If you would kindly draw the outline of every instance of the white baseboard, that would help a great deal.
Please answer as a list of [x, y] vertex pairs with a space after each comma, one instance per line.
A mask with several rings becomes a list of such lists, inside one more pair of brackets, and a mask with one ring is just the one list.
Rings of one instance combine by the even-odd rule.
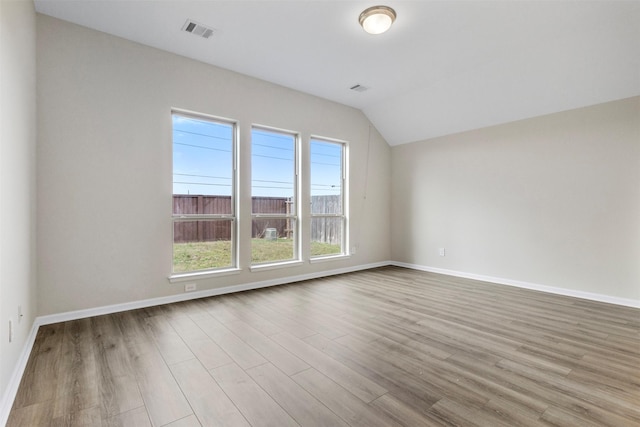
[[26, 366], [33, 347], [39, 326], [34, 322], [23, 348], [3, 396], [0, 402], [0, 426], [6, 425], [14, 401]]
[[626, 299], [602, 294], [592, 293], [563, 288], [554, 287], [527, 282], [463, 272], [401, 262], [391, 261], [391, 265], [452, 276], [465, 278], [505, 285], [555, 294], [601, 302], [630, 307], [636, 308], [640, 308], [640, 300]]
[[249, 290], [285, 284], [340, 274], [380, 267], [390, 265], [390, 260], [381, 262], [319, 272], [243, 284], [192, 292], [185, 293], [130, 302], [74, 311], [42, 316], [37, 317], [35, 322], [38, 326], [73, 320], [107, 314], [148, 307], [177, 302]]

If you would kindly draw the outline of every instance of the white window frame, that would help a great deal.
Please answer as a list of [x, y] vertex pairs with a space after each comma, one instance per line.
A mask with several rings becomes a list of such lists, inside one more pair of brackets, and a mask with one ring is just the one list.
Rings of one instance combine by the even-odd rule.
[[[239, 125], [237, 120], [230, 119], [182, 109], [172, 108], [171, 113], [172, 120], [174, 115], [232, 126], [232, 155], [231, 188], [231, 213], [227, 214], [173, 214], [173, 201], [172, 199], [171, 218], [171, 231], [172, 253], [170, 282], [179, 282], [198, 278], [239, 273], [238, 262], [239, 255], [238, 232], [238, 164]], [[179, 222], [198, 221], [198, 220], [221, 221], [231, 221], [231, 265], [222, 267], [174, 273], [173, 252], [175, 223]], [[174, 140], [172, 135], [172, 154]], [[173, 178], [173, 163], [172, 159], [172, 180]]]
[[[300, 190], [300, 133], [293, 131], [267, 126], [255, 124], [251, 126], [251, 133], [252, 137], [251, 142], [252, 152], [251, 156], [253, 156], [253, 130], [261, 130], [267, 132], [286, 135], [292, 137], [294, 141], [294, 187], [293, 191], [294, 197], [294, 209], [290, 210], [289, 214], [271, 214], [255, 213], [251, 209], [251, 218], [252, 228], [254, 219], [285, 219], [292, 220], [295, 225], [293, 229], [294, 236], [293, 247], [293, 259], [271, 261], [256, 263], [251, 262], [250, 270], [267, 270], [276, 268], [293, 266], [302, 264], [301, 251], [301, 238], [300, 201], [301, 197]], [[251, 182], [251, 198], [253, 202], [253, 163], [250, 168], [252, 177]], [[252, 247], [249, 251], [252, 252]]]
[[[338, 145], [341, 145], [341, 198], [342, 214], [315, 214], [310, 211], [309, 244], [312, 244], [312, 229], [311, 225], [314, 218], [342, 218], [341, 253], [335, 254], [310, 256], [310, 262], [320, 262], [335, 259], [350, 257], [349, 244], [349, 226], [348, 187], [348, 142], [326, 137], [312, 135], [309, 140], [309, 173], [311, 176], [312, 163], [311, 165], [312, 155], [311, 144], [315, 142]], [[311, 186], [313, 183], [310, 177], [309, 182], [309, 202], [311, 206]]]

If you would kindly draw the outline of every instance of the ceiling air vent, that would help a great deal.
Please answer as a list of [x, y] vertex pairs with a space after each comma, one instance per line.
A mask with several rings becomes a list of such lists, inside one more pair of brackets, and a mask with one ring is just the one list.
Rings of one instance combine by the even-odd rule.
[[351, 90], [358, 92], [363, 92], [369, 89], [368, 88], [368, 87], [363, 86], [359, 84], [353, 85], [355, 86], [350, 87], [350, 91]]
[[204, 25], [198, 23], [192, 20], [187, 20], [183, 26], [182, 30], [207, 39], [214, 33], [214, 29], [208, 27]]

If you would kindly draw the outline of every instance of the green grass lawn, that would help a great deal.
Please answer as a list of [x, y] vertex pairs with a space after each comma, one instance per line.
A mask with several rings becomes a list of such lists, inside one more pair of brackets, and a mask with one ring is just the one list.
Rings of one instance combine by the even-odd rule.
[[[216, 241], [212, 242], [174, 243], [174, 273], [216, 268], [227, 267], [231, 266], [231, 241]], [[262, 239], [252, 239], [252, 263], [259, 263], [289, 260], [293, 258], [293, 241], [289, 239], [278, 239], [274, 241]], [[340, 253], [340, 246], [326, 243], [311, 242], [311, 256], [331, 255]]]

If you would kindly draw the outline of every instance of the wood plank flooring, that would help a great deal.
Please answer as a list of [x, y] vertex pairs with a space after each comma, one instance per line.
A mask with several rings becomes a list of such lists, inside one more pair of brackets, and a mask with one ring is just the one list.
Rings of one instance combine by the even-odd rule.
[[640, 310], [400, 268], [387, 267], [270, 288], [149, 308], [40, 327], [7, 426], [365, 426], [640, 426]]

